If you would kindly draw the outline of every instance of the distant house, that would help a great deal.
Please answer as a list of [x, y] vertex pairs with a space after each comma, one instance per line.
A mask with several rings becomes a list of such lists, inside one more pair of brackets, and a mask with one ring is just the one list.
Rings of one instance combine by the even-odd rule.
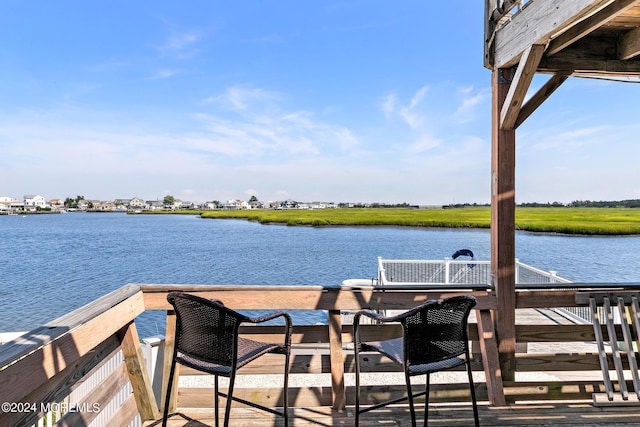
[[251, 207], [248, 202], [237, 199], [231, 199], [222, 205], [224, 209], [233, 210], [238, 210], [251, 209]]
[[320, 209], [335, 208], [335, 204], [334, 203], [324, 202], [315, 201], [310, 203], [309, 208], [312, 209]]
[[293, 200], [289, 199], [280, 203], [280, 209], [298, 209], [299, 207], [299, 203]]
[[174, 198], [173, 204], [168, 207], [173, 210], [181, 209], [182, 205], [182, 200]]
[[87, 200], [82, 199], [77, 202], [77, 210], [82, 211], [87, 211], [89, 207], [89, 201]]
[[154, 211], [158, 210], [162, 210], [164, 209], [164, 205], [163, 201], [159, 200], [148, 200], [146, 201], [147, 209]]
[[265, 201], [267, 202], [262, 202], [262, 208], [269, 209], [276, 209], [280, 208], [281, 202], [273, 201]]
[[39, 195], [24, 195], [24, 206], [25, 210], [36, 211], [39, 207], [40, 209], [49, 207], [44, 197]]
[[147, 205], [145, 201], [139, 198], [135, 197], [129, 200], [128, 208], [131, 209], [135, 210], [142, 209], [147, 209]]
[[23, 209], [24, 207], [24, 203], [19, 201], [16, 199], [9, 197], [2, 196], [1, 198], [0, 196], [0, 211], [4, 212], [17, 210], [19, 209]]
[[248, 202], [250, 206], [250, 209], [259, 209], [263, 207], [263, 203], [262, 202], [258, 200], [256, 200]]
[[209, 210], [218, 209], [220, 206], [212, 201], [210, 202], [205, 202], [200, 204], [199, 208], [201, 209], [205, 209]]
[[104, 201], [101, 201], [94, 203], [94, 209], [98, 211], [102, 211], [109, 212], [116, 211], [116, 205], [112, 202]]

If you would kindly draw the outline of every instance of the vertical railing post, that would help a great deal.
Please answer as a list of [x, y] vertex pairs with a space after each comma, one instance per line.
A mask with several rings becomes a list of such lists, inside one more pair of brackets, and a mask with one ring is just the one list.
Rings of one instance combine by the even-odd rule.
[[[167, 387], [168, 389], [168, 381], [173, 355], [175, 345], [176, 315], [173, 310], [167, 310], [165, 341], [162, 381], [161, 407], [164, 412]], [[177, 394], [179, 374], [179, 369], [180, 365], [176, 364], [173, 384], [172, 385], [171, 398], [169, 406], [169, 413], [174, 412], [177, 406]]]
[[449, 284], [450, 282], [450, 262], [451, 260], [447, 258], [444, 262], [445, 262], [445, 281], [444, 279], [445, 284]]
[[330, 354], [331, 377], [332, 385], [332, 406], [334, 410], [340, 411], [344, 411], [346, 404], [346, 395], [344, 377], [344, 359], [342, 351], [342, 322], [340, 310], [329, 310], [328, 316], [329, 330]]
[[139, 337], [133, 320], [120, 337], [122, 350], [137, 406], [140, 417], [143, 421], [155, 420], [159, 418], [159, 412], [149, 376], [145, 363]]

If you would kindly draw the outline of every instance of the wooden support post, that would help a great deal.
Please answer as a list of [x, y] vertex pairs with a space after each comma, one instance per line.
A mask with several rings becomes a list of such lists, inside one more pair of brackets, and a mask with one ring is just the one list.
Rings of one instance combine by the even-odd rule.
[[330, 357], [332, 388], [332, 406], [334, 410], [340, 411], [344, 411], [346, 404], [346, 395], [344, 377], [344, 359], [342, 349], [342, 323], [340, 310], [329, 310], [328, 316], [329, 328]]
[[492, 148], [491, 177], [491, 270], [498, 303], [496, 322], [498, 345], [503, 380], [513, 380], [515, 376], [515, 351], [516, 347], [515, 326], [515, 129], [500, 129], [501, 114], [513, 75], [513, 69], [497, 69], [492, 72]]
[[[164, 412], [165, 401], [168, 384], [171, 362], [172, 361], [175, 344], [176, 318], [175, 311], [167, 310], [166, 325], [163, 374], [162, 376], [161, 407]], [[174, 412], [177, 407], [177, 394], [179, 378], [179, 373], [180, 365], [176, 364], [171, 394], [171, 399], [169, 407], [169, 413]]]
[[488, 397], [491, 404], [501, 406], [506, 404], [503, 386], [501, 370], [500, 366], [494, 326], [490, 310], [477, 310], [476, 312], [478, 333], [483, 365], [485, 373]]
[[139, 337], [133, 320], [121, 335], [121, 345], [129, 378], [131, 383], [139, 414], [142, 421], [155, 420], [160, 417], [155, 397], [150, 379], [143, 356]]

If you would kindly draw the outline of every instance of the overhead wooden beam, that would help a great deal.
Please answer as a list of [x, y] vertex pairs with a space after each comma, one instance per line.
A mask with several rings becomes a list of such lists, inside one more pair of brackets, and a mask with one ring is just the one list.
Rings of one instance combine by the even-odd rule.
[[568, 79], [569, 74], [555, 74], [523, 105], [513, 127], [517, 129], [540, 105], [550, 97], [552, 93]]
[[519, 115], [521, 107], [537, 68], [545, 49], [545, 45], [532, 45], [523, 54], [520, 61], [501, 110], [500, 125], [502, 129], [514, 129], [516, 121]]
[[618, 45], [618, 58], [621, 60], [627, 60], [639, 55], [640, 55], [640, 28], [637, 28], [623, 35], [620, 39]]
[[529, 2], [525, 8], [513, 17], [512, 21], [496, 31], [494, 45], [494, 68], [509, 68], [518, 63], [521, 55], [528, 47], [537, 44], [547, 44], [552, 38], [557, 36], [578, 22], [586, 16], [590, 16], [611, 3], [612, 0], [537, 0]]
[[552, 56], [542, 58], [538, 66], [538, 73], [558, 73], [562, 72], [569, 73], [576, 75], [580, 74], [584, 75], [603, 76], [622, 75], [627, 76], [636, 76], [640, 75], [640, 60], [614, 60], [590, 58], [582, 56], [577, 52], [564, 52]]
[[617, 0], [589, 17], [581, 21], [577, 24], [573, 26], [550, 42], [546, 54], [552, 55], [562, 50], [577, 40], [579, 40], [604, 24], [630, 8], [640, 3], [638, 0]]

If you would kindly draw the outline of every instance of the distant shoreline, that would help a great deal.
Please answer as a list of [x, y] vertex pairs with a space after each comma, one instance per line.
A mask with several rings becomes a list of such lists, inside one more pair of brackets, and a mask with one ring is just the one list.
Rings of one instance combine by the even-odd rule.
[[[439, 209], [369, 208], [348, 208], [305, 210], [272, 210], [268, 209], [258, 210], [174, 211], [157, 213], [172, 213], [193, 214], [210, 219], [244, 219], [265, 224], [280, 224], [292, 226], [311, 226], [315, 227], [336, 226], [391, 226], [421, 228], [469, 228], [486, 229], [490, 228], [490, 207], [470, 207], [469, 208]], [[538, 233], [597, 236], [633, 236], [640, 235], [640, 209], [626, 208], [517, 207], [516, 212], [516, 230]]]

